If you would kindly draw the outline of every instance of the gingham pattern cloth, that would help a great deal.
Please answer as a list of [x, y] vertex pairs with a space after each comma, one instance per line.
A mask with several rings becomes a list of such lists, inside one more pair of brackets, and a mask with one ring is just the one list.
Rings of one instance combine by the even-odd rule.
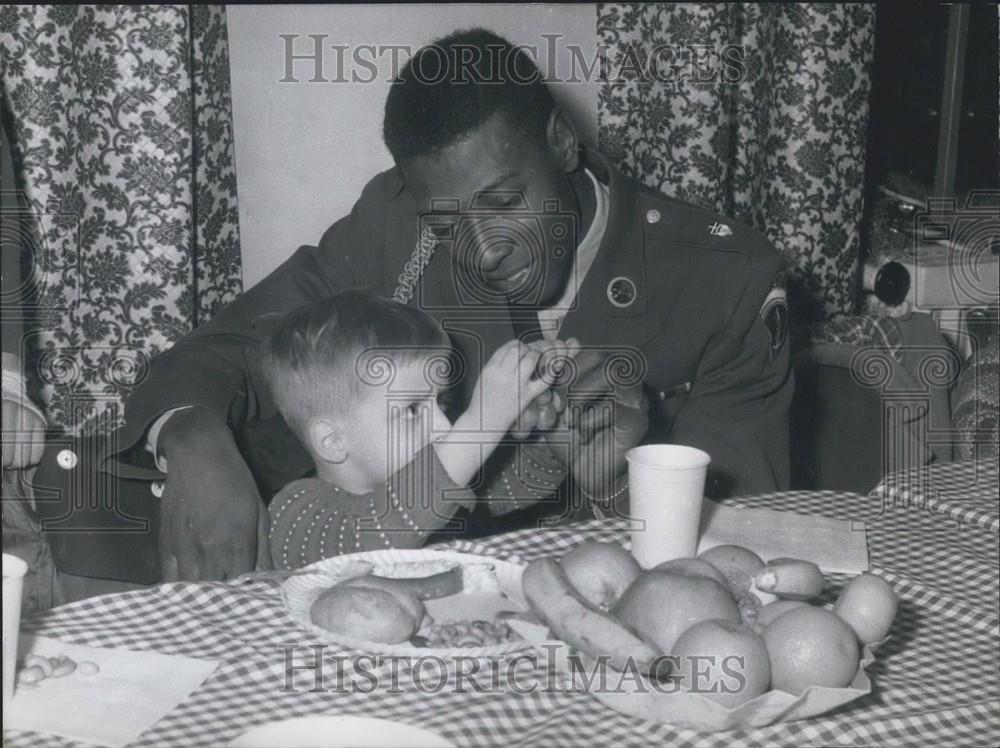
[[998, 459], [962, 461], [930, 465], [922, 468], [890, 474], [883, 479], [872, 492], [887, 504], [912, 507], [949, 517], [960, 523], [979, 526], [996, 534], [1000, 529], [1000, 488], [997, 481]]
[[[314, 669], [295, 673], [292, 689], [286, 688], [285, 646], [291, 649], [295, 666], [313, 663], [310, 635], [298, 628], [280, 602], [277, 580], [250, 576], [228, 583], [173, 583], [142, 591], [89, 599], [27, 619], [24, 629], [85, 645], [151, 650], [220, 660], [220, 667], [207, 681], [135, 744], [143, 746], [220, 746], [257, 725], [274, 720], [321, 713], [375, 716], [423, 726], [462, 746], [557, 747], [670, 745], [684, 748], [758, 746], [995, 746], [1000, 744], [1000, 630], [998, 626], [998, 538], [995, 522], [981, 522], [985, 502], [978, 493], [969, 498], [961, 518], [938, 511], [923, 497], [910, 494], [907, 502], [885, 502], [883, 493], [792, 492], [743, 498], [736, 503], [866, 522], [872, 570], [890, 579], [902, 601], [890, 638], [871, 667], [872, 694], [818, 718], [756, 729], [708, 733], [639, 720], [616, 713], [585, 692], [565, 690], [525, 657], [516, 662], [471, 661], [461, 666], [467, 674], [478, 665], [480, 675], [460, 682], [459, 663], [446, 663], [444, 672], [399, 668], [398, 678], [389, 678], [393, 663], [365, 666], [375, 677], [342, 678], [336, 673], [335, 656], [358, 654], [327, 649], [321, 679]], [[509, 533], [480, 542], [454, 542], [455, 549], [527, 560], [564, 551], [585, 538], [626, 541], [626, 521], [620, 518]], [[4, 731], [5, 746], [61, 746], [73, 743], [46, 735]], [[948, 474], [947, 485], [978, 485], [984, 465], [965, 464]], [[834, 598], [847, 577], [834, 574], [826, 598]], [[494, 664], [500, 665], [500, 679], [482, 676]], [[996, 486], [998, 465], [986, 465]]]

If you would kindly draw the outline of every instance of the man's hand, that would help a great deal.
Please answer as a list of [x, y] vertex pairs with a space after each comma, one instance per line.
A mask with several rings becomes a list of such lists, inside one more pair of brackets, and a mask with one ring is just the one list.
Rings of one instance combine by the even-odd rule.
[[[497, 350], [483, 369], [473, 401], [482, 403], [484, 414], [489, 410], [495, 410], [501, 421], [506, 421], [509, 432], [517, 439], [526, 439], [534, 429], [552, 428], [562, 408], [562, 398], [555, 390], [560, 384], [564, 372], [580, 350], [580, 344], [574, 337], [567, 340], [542, 340], [526, 343], [516, 340], [511, 341]], [[516, 357], [518, 361], [516, 365], [510, 360]]]
[[544, 436], [553, 446], [552, 452], [558, 455], [563, 453], [556, 445], [570, 443], [568, 468], [579, 486], [591, 497], [605, 497], [611, 495], [616, 490], [616, 478], [625, 471], [627, 451], [639, 444], [649, 428], [649, 403], [641, 383], [625, 387], [609, 381], [604, 358], [594, 351], [582, 351], [576, 359], [582, 371], [573, 383], [566, 408], [560, 416], [555, 428]]
[[546, 373], [554, 385], [540, 394], [524, 409], [510, 433], [516, 439], [525, 440], [537, 431], [542, 432], [558, 428], [560, 424], [560, 417], [566, 405], [566, 385], [568, 380], [573, 379], [577, 380], [590, 374], [602, 362], [601, 358], [587, 351], [581, 351], [579, 343], [576, 339], [569, 339], [566, 350], [550, 348], [548, 341], [536, 341], [527, 345], [538, 346], [542, 353], [538, 369]]
[[164, 425], [159, 436], [158, 446], [167, 463], [167, 477], [162, 498], [159, 543], [163, 581], [228, 579], [257, 568], [271, 569], [267, 534], [268, 517], [249, 469], [237, 448], [231, 431], [221, 419], [204, 409], [190, 408], [173, 414]]
[[640, 385], [626, 389], [617, 389], [604, 399], [571, 409], [570, 418], [571, 428], [575, 429], [579, 445], [574, 451], [570, 468], [578, 486], [590, 496], [596, 498], [605, 498], [615, 493], [618, 486], [616, 479], [626, 471], [626, 453], [639, 444], [649, 428], [649, 403]]

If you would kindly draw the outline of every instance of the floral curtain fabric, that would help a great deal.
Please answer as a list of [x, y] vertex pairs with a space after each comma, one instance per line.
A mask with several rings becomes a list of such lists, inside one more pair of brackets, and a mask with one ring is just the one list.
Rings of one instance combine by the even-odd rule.
[[18, 233], [28, 248], [31, 323], [20, 346], [35, 400], [43, 405], [50, 426], [74, 433], [107, 432], [120, 423], [123, 399], [145, 373], [148, 361], [237, 295], [242, 287], [230, 99], [225, 6], [116, 5], [0, 6], [3, 93], [22, 214]]
[[757, 227], [790, 260], [790, 301], [798, 324], [853, 310], [863, 205], [864, 170], [875, 9], [870, 4], [699, 4], [599, 4], [598, 9], [598, 44], [606, 47], [608, 75], [599, 92], [599, 144], [625, 171], [670, 195], [711, 208]]

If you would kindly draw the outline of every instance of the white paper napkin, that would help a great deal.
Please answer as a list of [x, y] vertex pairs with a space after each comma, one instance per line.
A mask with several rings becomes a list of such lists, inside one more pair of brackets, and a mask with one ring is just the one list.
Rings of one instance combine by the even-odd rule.
[[96, 675], [83, 675], [78, 671], [60, 678], [46, 678], [34, 689], [23, 687], [17, 690], [9, 709], [4, 710], [4, 728], [36, 731], [117, 748], [132, 742], [181, 702], [216, 669], [218, 662], [149, 652], [81, 646], [42, 636], [21, 635], [17, 655], [37, 654], [49, 657], [64, 655], [78, 663], [89, 660], [101, 668]]
[[717, 545], [734, 544], [743, 546], [753, 551], [766, 561], [778, 557], [798, 558], [811, 561], [827, 572], [855, 574], [867, 571], [869, 566], [866, 526], [862, 521], [845, 521], [762, 508], [743, 508], [727, 507], [706, 499], [704, 504], [698, 553]]

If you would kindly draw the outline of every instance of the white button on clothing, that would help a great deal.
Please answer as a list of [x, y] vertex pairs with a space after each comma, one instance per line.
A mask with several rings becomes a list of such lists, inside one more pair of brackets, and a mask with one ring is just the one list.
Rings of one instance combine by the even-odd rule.
[[57, 463], [62, 469], [69, 470], [75, 468], [78, 463], [78, 457], [72, 450], [64, 449], [57, 454]]
[[646, 219], [648, 223], [654, 224], [659, 222], [661, 218], [661, 215], [659, 211], [655, 209], [650, 209], [646, 214]]
[[156, 481], [151, 484], [150, 489], [152, 494], [157, 498], [162, 498], [164, 490], [164, 483], [160, 481]]

